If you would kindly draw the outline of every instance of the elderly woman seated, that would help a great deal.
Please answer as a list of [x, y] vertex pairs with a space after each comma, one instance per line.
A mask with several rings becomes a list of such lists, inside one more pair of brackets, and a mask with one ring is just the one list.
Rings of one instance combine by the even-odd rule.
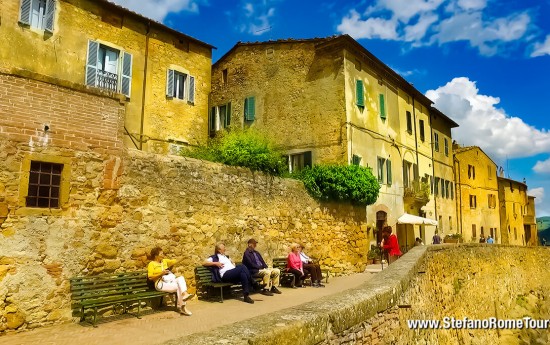
[[293, 243], [290, 247], [291, 251], [288, 255], [287, 260], [287, 272], [291, 273], [295, 276], [294, 283], [294, 287], [304, 287], [303, 282], [308, 276], [304, 273], [303, 264], [300, 255], [300, 247], [297, 243]]

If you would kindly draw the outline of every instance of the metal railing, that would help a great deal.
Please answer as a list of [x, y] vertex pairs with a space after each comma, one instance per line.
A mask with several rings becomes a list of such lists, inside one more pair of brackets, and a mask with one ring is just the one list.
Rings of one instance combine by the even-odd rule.
[[97, 73], [97, 87], [108, 90], [116, 92], [117, 91], [118, 81], [118, 75], [116, 74], [104, 71], [98, 70]]

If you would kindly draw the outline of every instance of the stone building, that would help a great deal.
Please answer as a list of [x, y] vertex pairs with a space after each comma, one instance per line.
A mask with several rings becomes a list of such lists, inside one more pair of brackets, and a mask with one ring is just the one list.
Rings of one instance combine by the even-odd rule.
[[502, 235], [502, 243], [506, 244], [521, 245], [538, 245], [538, 237], [536, 228], [534, 198], [527, 195], [527, 185], [523, 182], [517, 181], [500, 176], [498, 178], [498, 191], [500, 204], [500, 227]]
[[454, 157], [454, 165], [456, 182], [456, 207], [458, 215], [458, 228], [465, 242], [477, 242], [482, 234], [487, 238], [490, 234], [494, 239], [496, 243], [504, 243], [501, 237], [500, 212], [500, 201], [499, 184], [497, 180], [497, 165], [478, 146], [461, 147], [455, 144]]
[[[440, 202], [438, 210], [430, 192], [430, 183], [436, 174], [440, 181], [452, 181], [452, 172], [448, 167], [452, 158], [450, 145], [452, 128], [458, 125], [442, 113], [431, 108], [432, 102], [409, 83], [348, 35], [324, 38], [238, 43], [213, 65], [210, 122], [210, 135], [231, 126], [239, 128], [254, 127], [270, 135], [288, 156], [289, 170], [295, 171], [309, 165], [327, 163], [358, 164], [372, 168], [381, 185], [379, 198], [375, 204], [367, 207], [367, 217], [371, 230], [378, 231], [385, 224], [395, 225], [398, 217], [406, 212], [438, 220], [438, 211], [447, 206], [453, 209], [442, 213], [441, 217], [454, 217], [454, 204]], [[396, 231], [404, 245], [413, 243], [416, 235], [430, 239], [435, 227], [415, 228], [399, 224]], [[436, 144], [438, 165], [436, 170], [433, 148]], [[432, 132], [432, 122], [437, 124]]]
[[[210, 90], [211, 54], [212, 46], [114, 4], [106, 0], [31, 0], [19, 1], [12, 0], [0, 2], [0, 11], [2, 15], [0, 57], [0, 68], [15, 74], [35, 73], [77, 85], [85, 85], [103, 90], [112, 94], [123, 94], [125, 98], [124, 141], [126, 146], [156, 152], [165, 152], [177, 145], [205, 143], [207, 136], [208, 97]], [[52, 129], [60, 124], [51, 122]]]

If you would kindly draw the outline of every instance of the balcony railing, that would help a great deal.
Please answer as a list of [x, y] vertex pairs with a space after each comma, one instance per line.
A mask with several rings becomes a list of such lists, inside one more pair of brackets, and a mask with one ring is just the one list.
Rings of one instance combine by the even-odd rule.
[[429, 183], [421, 181], [417, 179], [408, 183], [408, 186], [404, 188], [404, 198], [412, 198], [419, 202], [424, 203], [424, 204], [428, 202], [430, 197], [430, 187]]
[[118, 75], [116, 74], [104, 71], [98, 70], [97, 73], [97, 87], [111, 91], [117, 92], [118, 80]]

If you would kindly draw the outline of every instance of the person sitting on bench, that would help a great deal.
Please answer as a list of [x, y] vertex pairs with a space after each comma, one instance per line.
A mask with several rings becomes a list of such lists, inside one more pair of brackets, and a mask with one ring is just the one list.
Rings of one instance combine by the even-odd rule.
[[295, 276], [295, 282], [294, 287], [304, 287], [303, 282], [308, 276], [304, 273], [303, 266], [300, 256], [299, 250], [300, 246], [296, 243], [292, 243], [290, 247], [291, 251], [287, 258], [287, 271]]
[[249, 296], [252, 289], [259, 290], [261, 287], [252, 277], [247, 267], [243, 265], [235, 266], [233, 262], [225, 255], [225, 246], [222, 242], [215, 245], [215, 254], [206, 259], [206, 260], [202, 265], [210, 268], [213, 276], [213, 281], [218, 282], [229, 282], [235, 284], [241, 284], [244, 297], [244, 302], [252, 304], [255, 302]]
[[316, 263], [308, 256], [303, 252], [303, 246], [298, 246], [301, 261], [302, 261], [304, 273], [311, 276], [312, 286], [315, 287], [326, 287], [321, 283], [322, 275], [320, 265]]
[[192, 314], [186, 307], [186, 301], [195, 295], [187, 293], [187, 285], [183, 276], [176, 277], [169, 269], [179, 261], [177, 260], [165, 259], [163, 251], [160, 247], [156, 247], [151, 250], [150, 256], [152, 260], [148, 265], [147, 273], [148, 279], [154, 283], [155, 289], [158, 291], [171, 292], [176, 292], [177, 296], [177, 308], [179, 313], [190, 317]]
[[261, 293], [268, 296], [273, 296], [274, 293], [281, 294], [281, 291], [276, 287], [279, 285], [280, 271], [278, 268], [269, 268], [259, 252], [255, 250], [257, 243], [256, 239], [250, 239], [248, 242], [248, 246], [244, 253], [242, 262], [249, 270], [253, 277], [260, 277], [263, 281], [264, 287]]

